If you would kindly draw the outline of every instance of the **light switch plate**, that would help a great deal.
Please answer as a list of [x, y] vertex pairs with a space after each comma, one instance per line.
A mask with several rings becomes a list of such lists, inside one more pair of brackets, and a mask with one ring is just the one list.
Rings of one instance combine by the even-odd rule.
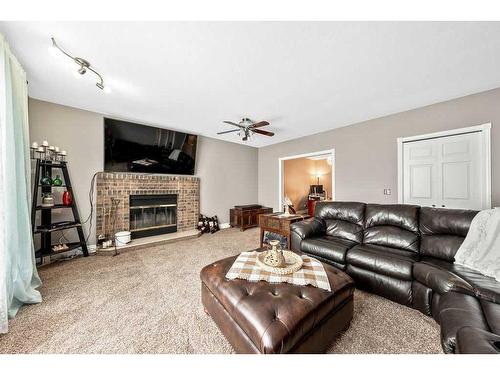
[[384, 189], [384, 195], [391, 195], [391, 189]]

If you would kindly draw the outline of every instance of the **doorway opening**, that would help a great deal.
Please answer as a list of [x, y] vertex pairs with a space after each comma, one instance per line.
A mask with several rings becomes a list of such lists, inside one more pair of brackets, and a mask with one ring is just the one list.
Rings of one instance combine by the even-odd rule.
[[313, 214], [315, 202], [319, 200], [335, 200], [335, 154], [333, 149], [322, 151], [279, 158], [279, 209], [283, 210], [286, 205], [291, 205], [294, 211], [298, 214]]

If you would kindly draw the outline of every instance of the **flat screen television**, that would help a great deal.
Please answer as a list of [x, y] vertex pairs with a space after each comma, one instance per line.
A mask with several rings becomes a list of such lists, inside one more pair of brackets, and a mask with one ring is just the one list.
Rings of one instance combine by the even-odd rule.
[[108, 172], [128, 172], [189, 175], [194, 175], [196, 155], [197, 139], [196, 135], [118, 120], [105, 118], [104, 123], [104, 133], [105, 161], [104, 170]]

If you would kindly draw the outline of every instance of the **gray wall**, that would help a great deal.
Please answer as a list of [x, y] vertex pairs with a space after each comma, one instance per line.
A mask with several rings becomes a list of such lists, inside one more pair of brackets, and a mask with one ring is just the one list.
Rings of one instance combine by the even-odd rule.
[[[103, 144], [103, 115], [30, 98], [29, 103], [30, 142], [48, 140], [50, 144], [58, 146], [68, 151], [69, 170], [76, 198], [82, 219], [87, 218], [90, 212], [90, 205], [88, 196], [91, 179], [95, 172], [102, 171], [104, 163]], [[212, 216], [217, 214], [221, 223], [229, 223], [229, 209], [236, 204], [249, 204], [257, 202], [258, 152], [256, 148], [222, 141], [200, 136], [198, 140], [196, 175], [200, 177], [200, 208], [202, 213]], [[57, 219], [64, 220], [66, 217], [62, 209], [53, 213]], [[89, 243], [95, 243], [95, 219]]]
[[200, 177], [200, 202], [201, 212], [210, 216], [218, 215], [221, 223], [229, 223], [229, 209], [235, 205], [257, 203], [258, 152], [256, 148], [205, 137], [199, 137], [196, 167], [196, 175]]
[[[333, 168], [336, 174], [335, 199], [340, 200], [354, 200], [377, 203], [397, 203], [397, 138], [476, 125], [492, 122], [492, 206], [500, 206], [500, 88], [485, 92], [392, 115], [265, 147], [259, 149], [259, 194], [259, 203], [277, 209], [279, 200], [278, 186], [278, 159], [282, 157], [335, 148], [336, 160]], [[388, 196], [383, 195], [383, 188], [392, 188], [392, 195]]]

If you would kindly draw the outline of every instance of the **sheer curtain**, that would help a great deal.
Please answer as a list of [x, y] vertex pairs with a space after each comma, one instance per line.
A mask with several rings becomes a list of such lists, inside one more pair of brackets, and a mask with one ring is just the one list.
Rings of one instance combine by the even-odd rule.
[[29, 150], [28, 121], [28, 103], [26, 73], [10, 50], [4, 36], [0, 33], [0, 333], [8, 332], [8, 318], [13, 318], [23, 304], [41, 302], [41, 295], [36, 289], [41, 283], [36, 270], [30, 222], [30, 197], [31, 181]]

